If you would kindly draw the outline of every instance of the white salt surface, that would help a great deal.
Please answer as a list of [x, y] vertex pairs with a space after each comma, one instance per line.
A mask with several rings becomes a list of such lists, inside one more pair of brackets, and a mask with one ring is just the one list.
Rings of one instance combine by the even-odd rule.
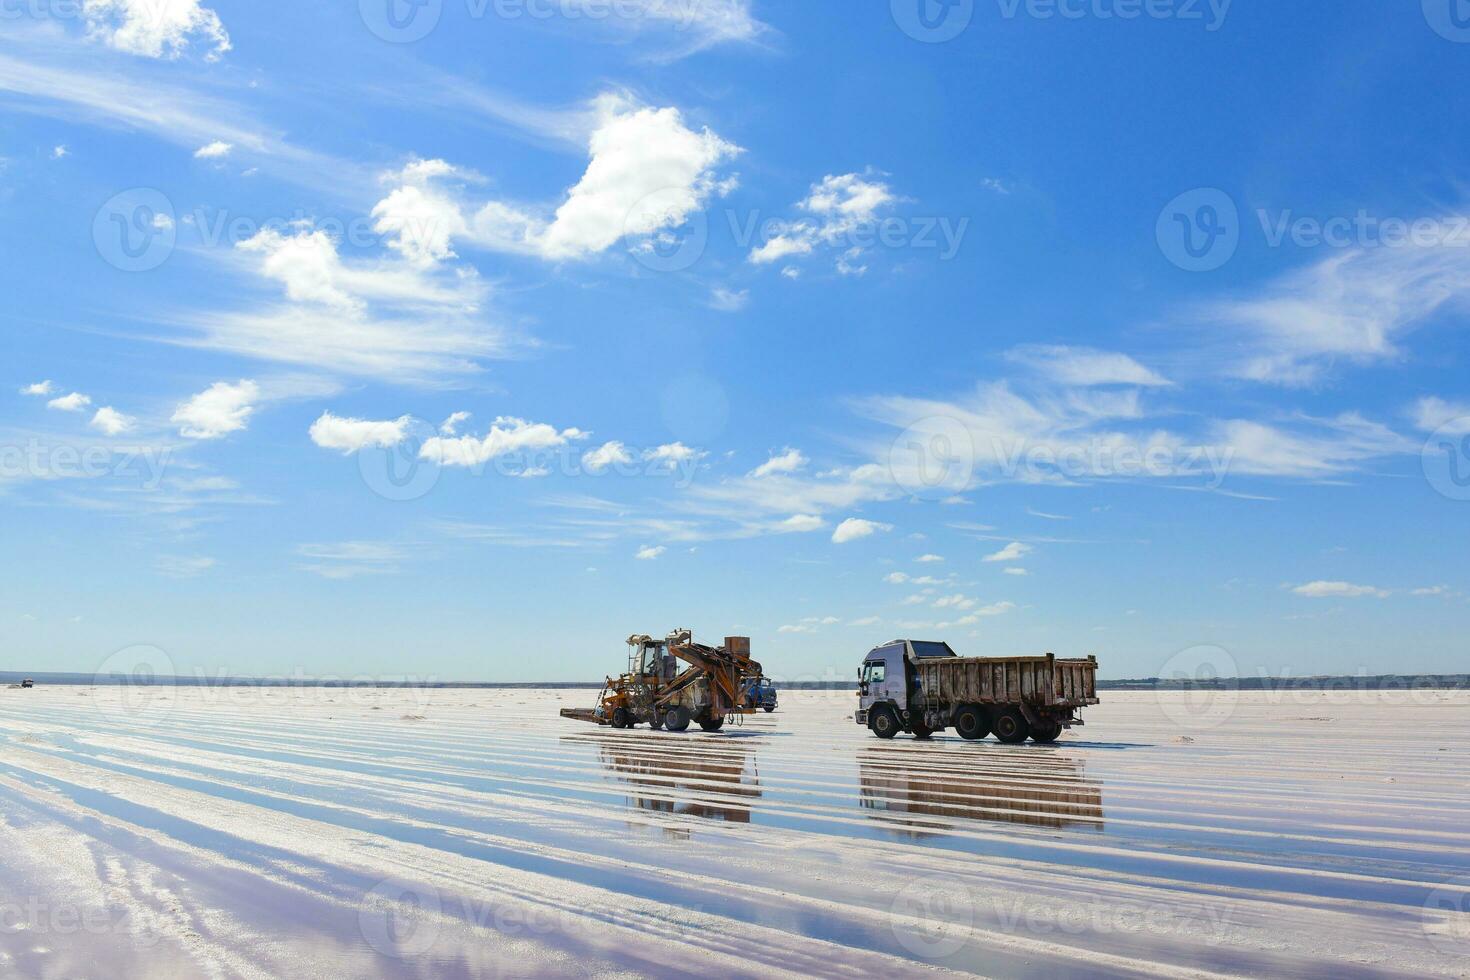
[[1470, 694], [1449, 692], [1245, 694], [1236, 699], [1104, 692], [1104, 703], [1054, 748], [902, 738], [882, 743], [851, 722], [852, 693], [782, 693], [782, 710], [717, 735], [613, 731], [557, 717], [561, 706], [590, 706], [595, 692], [56, 688], [0, 692], [0, 977], [305, 977], [904, 976], [954, 972], [1010, 977], [1122, 976], [1401, 977], [1470, 976]]

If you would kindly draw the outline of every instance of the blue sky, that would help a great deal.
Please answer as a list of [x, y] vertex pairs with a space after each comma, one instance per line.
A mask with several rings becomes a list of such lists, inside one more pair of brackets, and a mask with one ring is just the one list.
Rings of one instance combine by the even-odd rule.
[[776, 677], [846, 677], [868, 647], [899, 634], [947, 639], [964, 653], [1099, 655], [1106, 676], [1156, 676], [1203, 646], [1212, 662], [1250, 675], [1463, 670], [1468, 600], [1460, 541], [1470, 510], [1470, 411], [1464, 326], [1470, 286], [1465, 121], [1452, 99], [1470, 61], [1470, 29], [1447, 0], [1404, 5], [1104, 0], [781, 4], [741, 0], [445, 0], [273, 5], [218, 0], [5, 3], [0, 28], [0, 203], [4, 216], [0, 494], [7, 561], [0, 576], [0, 646], [14, 669], [94, 671], [117, 651], [145, 644], [181, 673], [391, 675], [487, 680], [595, 678], [617, 667], [625, 635], [688, 625], [704, 636], [744, 633]]

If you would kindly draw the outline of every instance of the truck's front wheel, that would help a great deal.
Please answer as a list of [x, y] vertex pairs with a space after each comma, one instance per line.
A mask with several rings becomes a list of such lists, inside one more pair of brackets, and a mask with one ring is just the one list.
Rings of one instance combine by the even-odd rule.
[[1006, 744], [1018, 744], [1024, 742], [1030, 734], [1029, 724], [1019, 710], [1014, 708], [1007, 708], [998, 712], [994, 720], [994, 730], [999, 741]]
[[875, 710], [871, 717], [870, 726], [875, 735], [881, 739], [892, 739], [901, 729], [898, 717], [891, 708], [884, 706]]

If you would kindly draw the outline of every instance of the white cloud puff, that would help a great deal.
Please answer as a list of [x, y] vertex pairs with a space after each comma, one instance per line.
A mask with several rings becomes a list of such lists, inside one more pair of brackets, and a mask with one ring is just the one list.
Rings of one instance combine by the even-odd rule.
[[170, 420], [180, 426], [180, 434], [185, 438], [205, 440], [220, 438], [229, 433], [245, 429], [260, 394], [259, 386], [252, 380], [242, 380], [237, 383], [218, 382], [178, 406]]

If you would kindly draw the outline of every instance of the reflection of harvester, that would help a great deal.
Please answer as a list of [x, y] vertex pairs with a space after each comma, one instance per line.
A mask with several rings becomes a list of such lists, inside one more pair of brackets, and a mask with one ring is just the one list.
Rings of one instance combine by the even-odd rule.
[[720, 731], [728, 716], [753, 713], [757, 708], [748, 705], [744, 694], [752, 679], [761, 679], [762, 666], [750, 658], [750, 640], [745, 637], [727, 637], [724, 646], [712, 647], [695, 643], [689, 630], [676, 630], [660, 641], [643, 634], [629, 637], [629, 671], [617, 678], [610, 677], [595, 709], [562, 709], [561, 716], [619, 728], [631, 728], [640, 723], [681, 733], [694, 721], [706, 732]]

